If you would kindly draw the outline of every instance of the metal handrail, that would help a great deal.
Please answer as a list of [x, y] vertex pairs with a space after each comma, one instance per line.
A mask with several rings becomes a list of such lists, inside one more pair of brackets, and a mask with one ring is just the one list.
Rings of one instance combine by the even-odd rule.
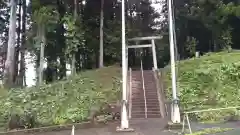
[[143, 87], [142, 85], [144, 94], [145, 110], [145, 118], [147, 118], [147, 108], [146, 99], [146, 95], [145, 84], [143, 71], [142, 58], [141, 61], [141, 67], [142, 79], [142, 83]]
[[164, 101], [162, 97], [162, 93], [161, 90], [162, 90], [159, 79], [158, 73], [158, 69], [153, 68], [152, 70], [154, 75], [156, 85], [157, 91], [158, 100], [159, 106], [159, 111], [162, 117], [165, 118], [166, 114], [166, 104], [165, 106]]
[[129, 89], [129, 102], [130, 100], [129, 104], [130, 102], [129, 107], [129, 118], [131, 118], [132, 106], [132, 70], [130, 67], [129, 72], [129, 77], [130, 75], [129, 82], [130, 80]]
[[212, 109], [197, 110], [192, 111], [184, 112], [183, 122], [182, 127], [182, 132], [186, 131], [185, 130], [185, 121], [187, 121], [187, 123], [189, 130], [190, 134], [192, 134], [192, 130], [190, 122], [188, 115], [192, 113], [198, 113], [207, 112], [216, 111], [225, 110], [236, 109], [240, 108], [240, 106], [232, 106], [234, 107], [219, 108], [214, 108], [216, 109], [210, 108]]

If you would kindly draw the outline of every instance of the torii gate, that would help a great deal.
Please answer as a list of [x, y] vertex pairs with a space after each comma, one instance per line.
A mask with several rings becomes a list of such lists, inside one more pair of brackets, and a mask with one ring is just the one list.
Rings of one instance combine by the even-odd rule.
[[[127, 52], [128, 48], [126, 46], [126, 39], [125, 34], [126, 36], [125, 29], [125, 0], [120, 1], [122, 2], [121, 7], [122, 5], [122, 40], [122, 103], [121, 122], [121, 126], [116, 128], [119, 131], [131, 131], [134, 129], [129, 128], [128, 114], [127, 111], [127, 72], [128, 67], [127, 66]], [[173, 101], [177, 101], [176, 82], [175, 59], [174, 44], [175, 44], [174, 39], [174, 34], [173, 34], [175, 30], [173, 28], [173, 19], [172, 4], [172, 0], [168, 0], [168, 4], [169, 32], [170, 49], [171, 61], [171, 67], [172, 81]], [[179, 107], [177, 102], [173, 102], [172, 105], [172, 109], [171, 118], [173, 123], [180, 123], [180, 116]], [[154, 47], [153, 54], [154, 59], [153, 57], [154, 64], [154, 68], [157, 68], [156, 55], [155, 45], [151, 45], [153, 49]]]
[[[148, 37], [138, 37], [127, 40], [130, 41], [135, 41], [136, 45], [127, 45], [127, 49], [132, 48], [150, 48], [152, 49], [153, 61], [153, 66], [155, 70], [158, 69], [157, 64], [157, 57], [156, 53], [155, 40], [160, 39], [162, 39], [162, 36], [152, 36]], [[139, 41], [151, 41], [151, 44], [142, 44], [141, 46], [139, 43], [138, 45]]]

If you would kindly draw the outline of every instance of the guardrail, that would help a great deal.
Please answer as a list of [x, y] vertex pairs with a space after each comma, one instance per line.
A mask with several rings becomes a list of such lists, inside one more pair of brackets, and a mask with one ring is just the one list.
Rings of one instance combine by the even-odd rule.
[[237, 107], [232, 107], [222, 108], [208, 109], [200, 110], [190, 111], [184, 112], [183, 121], [182, 128], [182, 132], [186, 131], [185, 130], [185, 121], [187, 121], [187, 123], [190, 134], [192, 134], [191, 124], [190, 123], [189, 119], [188, 114], [196, 113], [207, 112], [214, 111], [227, 110], [236, 109], [240, 108], [240, 106], [235, 106]]

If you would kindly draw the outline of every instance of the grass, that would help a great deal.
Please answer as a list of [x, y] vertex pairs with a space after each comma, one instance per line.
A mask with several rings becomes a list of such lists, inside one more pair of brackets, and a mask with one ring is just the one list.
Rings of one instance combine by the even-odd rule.
[[206, 128], [208, 129], [204, 129], [200, 131], [195, 132], [191, 134], [185, 134], [188, 135], [204, 135], [213, 134], [225, 132], [232, 130], [234, 129], [230, 128]]
[[[206, 55], [199, 58], [194, 58], [182, 61], [178, 63], [178, 73], [177, 86], [179, 91], [179, 95], [182, 109], [187, 110], [199, 110], [204, 109], [224, 107], [235, 106], [240, 106], [240, 95], [239, 91], [240, 85], [240, 51], [234, 51], [230, 53], [225, 52], [215, 53], [210, 53]], [[220, 111], [197, 113], [199, 114], [192, 114], [192, 118], [196, 118], [199, 120], [213, 121], [223, 119], [222, 116], [238, 115], [238, 111], [235, 109], [230, 110]], [[166, 76], [165, 82], [167, 86], [167, 96], [170, 100], [171, 96], [171, 75], [169, 66], [167, 66], [166, 71], [165, 78]]]
[[5, 124], [10, 114], [15, 113], [22, 114], [26, 111], [30, 110], [36, 113], [37, 120], [40, 126], [57, 125], [85, 121], [88, 119], [91, 108], [95, 107], [99, 108], [105, 102], [114, 102], [120, 98], [120, 68], [116, 66], [111, 66], [100, 69], [88, 71], [83, 72], [64, 81], [59, 81], [48, 85], [44, 85], [39, 87], [34, 87], [23, 89], [14, 89], [7, 92], [1, 89], [2, 94], [0, 100], [0, 123]]

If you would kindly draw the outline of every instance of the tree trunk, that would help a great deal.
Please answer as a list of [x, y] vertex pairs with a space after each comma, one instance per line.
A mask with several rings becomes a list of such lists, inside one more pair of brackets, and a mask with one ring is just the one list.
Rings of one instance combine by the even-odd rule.
[[21, 79], [20, 82], [23, 85], [21, 86], [26, 86], [26, 82], [25, 69], [25, 52], [26, 36], [26, 11], [27, 9], [26, 4], [26, 0], [22, 0], [22, 13], [23, 11], [22, 18], [22, 39], [21, 39], [22, 41], [20, 53], [20, 71], [19, 75]]
[[65, 30], [64, 26], [63, 21], [61, 21], [64, 16], [66, 11], [64, 3], [63, 4], [62, 0], [57, 0], [57, 5], [59, 16], [57, 32], [57, 43], [59, 46], [58, 50], [57, 52], [61, 55], [58, 55], [60, 59], [60, 62], [61, 66], [59, 68], [59, 74], [57, 78], [64, 79], [62, 78], [66, 77], [66, 58], [64, 54], [64, 50], [66, 49], [66, 43], [64, 33], [65, 35]]
[[103, 28], [104, 14], [104, 10], [103, 12], [104, 8], [104, 0], [101, 0], [101, 6], [100, 21], [100, 41], [99, 56], [99, 68], [102, 68], [104, 66], [103, 57], [104, 54], [102, 53], [104, 53], [103, 48]]
[[39, 69], [39, 73], [38, 78], [39, 76], [38, 80], [38, 82], [39, 80], [38, 85], [42, 85], [43, 79], [43, 72], [44, 58], [44, 52], [46, 43], [45, 34], [45, 33], [43, 26], [40, 30], [41, 43], [40, 54], [40, 60]]
[[[76, 73], [76, 52], [73, 52], [71, 56], [71, 75], [75, 75]], [[74, 0], [74, 20], [77, 21], [78, 11], [77, 13], [78, 9], [77, 11], [78, 5], [77, 0]]]
[[76, 53], [72, 54], [72, 58], [71, 69], [71, 74], [74, 75], [76, 74], [76, 67], [75, 66], [76, 62], [76, 58], [75, 54]]
[[74, 0], [74, 15], [75, 21], [77, 19], [78, 11], [78, 0]]
[[22, 85], [20, 81], [19, 70], [19, 56], [21, 44], [21, 18], [22, 20], [21, 16], [22, 2], [22, 0], [19, 0], [18, 7], [17, 21], [18, 25], [17, 30], [17, 46], [15, 48], [15, 68], [14, 79], [13, 79], [15, 83], [16, 86]]
[[14, 63], [15, 51], [15, 42], [16, 24], [16, 13], [17, 5], [15, 0], [11, 0], [10, 2], [11, 6], [11, 9], [9, 21], [9, 28], [8, 43], [7, 56], [5, 64], [4, 77], [4, 83], [6, 87], [12, 87], [13, 83], [14, 73], [14, 69], [15, 61]]

